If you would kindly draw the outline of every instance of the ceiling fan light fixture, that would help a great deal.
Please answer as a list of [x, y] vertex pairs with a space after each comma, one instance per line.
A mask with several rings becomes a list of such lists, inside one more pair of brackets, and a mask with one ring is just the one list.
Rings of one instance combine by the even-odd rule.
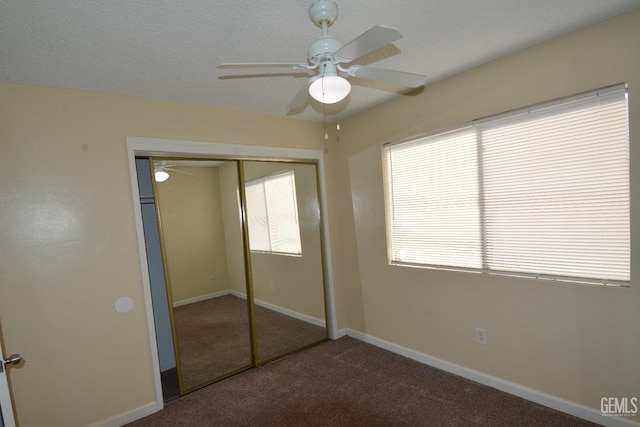
[[161, 169], [155, 171], [154, 176], [156, 182], [162, 182], [166, 181], [169, 177], [169, 174], [165, 171]]
[[309, 93], [316, 101], [326, 104], [333, 104], [342, 100], [350, 93], [351, 85], [345, 78], [335, 75], [327, 75], [317, 79], [310, 84], [309, 89]]

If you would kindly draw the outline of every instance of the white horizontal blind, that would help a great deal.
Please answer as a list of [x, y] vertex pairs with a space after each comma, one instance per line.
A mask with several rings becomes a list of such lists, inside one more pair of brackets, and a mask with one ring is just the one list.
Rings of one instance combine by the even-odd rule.
[[295, 179], [293, 170], [247, 183], [245, 191], [247, 199], [247, 213], [250, 243], [250, 250], [258, 251], [298, 255], [302, 254], [295, 187]]
[[624, 87], [612, 93], [592, 94], [578, 101], [572, 100], [515, 117], [511, 120], [501, 120], [495, 125], [490, 122], [478, 127], [482, 135], [486, 253], [487, 268], [494, 270], [530, 273], [536, 276], [552, 276], [590, 279], [604, 282], [629, 280], [630, 246], [629, 178], [627, 107]]
[[469, 128], [459, 131], [386, 148], [386, 185], [390, 258], [395, 262], [442, 266], [481, 267], [480, 219], [479, 214], [475, 130]]
[[251, 182], [247, 184], [245, 190], [247, 201], [247, 217], [249, 233], [250, 247], [251, 251], [271, 251], [271, 242], [269, 230], [269, 226], [266, 201], [265, 188], [263, 181]]
[[630, 221], [628, 117], [625, 85], [618, 86], [485, 119], [468, 127], [404, 143], [385, 146], [385, 180], [389, 258], [392, 263], [466, 269], [501, 274], [512, 274], [553, 279], [628, 285], [630, 278]]

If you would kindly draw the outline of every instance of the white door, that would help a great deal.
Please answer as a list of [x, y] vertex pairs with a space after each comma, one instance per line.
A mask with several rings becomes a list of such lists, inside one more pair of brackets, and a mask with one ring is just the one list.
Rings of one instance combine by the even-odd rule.
[[15, 427], [15, 421], [11, 398], [8, 383], [6, 370], [8, 365], [17, 364], [20, 360], [19, 356], [15, 355], [11, 356], [9, 359], [5, 359], [1, 341], [0, 344], [0, 416], [0, 427]]

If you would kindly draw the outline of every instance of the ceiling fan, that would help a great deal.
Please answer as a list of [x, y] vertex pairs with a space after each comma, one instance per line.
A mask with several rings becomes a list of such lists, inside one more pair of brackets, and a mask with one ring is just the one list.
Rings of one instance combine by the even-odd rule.
[[185, 175], [190, 176], [195, 176], [192, 173], [180, 170], [175, 168], [176, 164], [169, 164], [165, 161], [154, 161], [154, 178], [156, 182], [162, 182], [166, 181], [169, 177], [169, 172], [174, 172]]
[[222, 69], [256, 68], [289, 69], [294, 72], [305, 72], [312, 74], [307, 83], [287, 106], [291, 110], [305, 106], [309, 95], [319, 102], [326, 104], [336, 103], [344, 99], [351, 91], [351, 83], [344, 77], [354, 77], [385, 82], [410, 88], [416, 88], [424, 85], [427, 76], [422, 75], [355, 64], [349, 65], [356, 59], [385, 46], [401, 38], [402, 34], [396, 28], [380, 25], [376, 25], [353, 40], [345, 44], [328, 34], [328, 29], [335, 21], [338, 15], [338, 6], [333, 0], [317, 0], [310, 5], [309, 16], [312, 22], [322, 29], [322, 35], [309, 45], [307, 63], [224, 63], [216, 67]]

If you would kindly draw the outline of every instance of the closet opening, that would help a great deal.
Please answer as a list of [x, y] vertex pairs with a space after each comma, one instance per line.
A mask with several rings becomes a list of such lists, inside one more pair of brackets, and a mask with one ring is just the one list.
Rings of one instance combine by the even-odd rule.
[[[223, 156], [188, 157], [147, 152], [133, 149], [145, 256], [144, 263], [147, 268], [149, 295], [157, 355], [157, 387], [163, 403], [239, 372], [262, 365], [322, 342], [333, 336], [331, 292], [327, 279], [326, 232], [322, 212], [321, 172], [319, 159], [248, 158]], [[155, 178], [156, 172], [164, 172], [170, 176], [161, 182]]]

